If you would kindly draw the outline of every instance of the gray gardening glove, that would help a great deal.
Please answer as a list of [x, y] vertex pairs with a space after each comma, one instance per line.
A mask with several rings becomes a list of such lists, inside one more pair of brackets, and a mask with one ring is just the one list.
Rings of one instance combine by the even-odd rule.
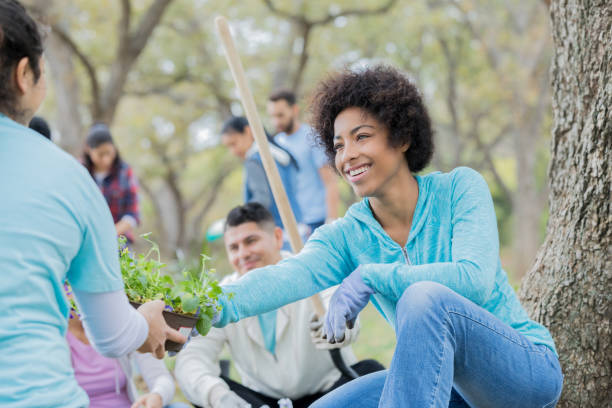
[[358, 333], [357, 328], [351, 329], [346, 328], [344, 338], [342, 341], [334, 343], [329, 343], [327, 339], [323, 337], [323, 320], [318, 318], [316, 314], [312, 313], [309, 325], [311, 340], [317, 349], [322, 350], [328, 350], [340, 348], [347, 346], [354, 340]]

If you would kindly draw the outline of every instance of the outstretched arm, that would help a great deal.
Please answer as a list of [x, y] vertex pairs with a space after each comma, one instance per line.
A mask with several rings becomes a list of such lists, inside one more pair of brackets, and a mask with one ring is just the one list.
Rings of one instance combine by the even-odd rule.
[[223, 307], [220, 320], [215, 326], [221, 327], [244, 318], [274, 310], [282, 306], [310, 296], [332, 286], [339, 284], [342, 280], [354, 267], [345, 242], [339, 236], [336, 229], [341, 227], [340, 220], [333, 224], [320, 227], [313, 235], [299, 254], [283, 260], [277, 264], [253, 270], [234, 283], [222, 287], [225, 294], [233, 293], [233, 297], [223, 296], [221, 302]]

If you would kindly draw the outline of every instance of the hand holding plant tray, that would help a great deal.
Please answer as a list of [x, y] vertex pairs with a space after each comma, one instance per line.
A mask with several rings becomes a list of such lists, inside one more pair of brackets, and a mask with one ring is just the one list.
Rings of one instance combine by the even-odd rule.
[[[176, 282], [171, 276], [162, 274], [162, 270], [166, 265], [160, 261], [160, 253], [158, 245], [149, 239], [149, 233], [142, 236], [152, 246], [146, 254], [133, 255], [129, 253], [125, 238], [119, 237], [120, 251], [120, 266], [127, 296], [134, 307], [151, 300], [161, 300], [165, 302], [166, 306], [164, 317], [168, 325], [178, 330], [187, 337], [194, 326], [200, 335], [206, 335], [210, 329], [221, 308], [218, 302], [218, 297], [222, 294], [222, 290], [217, 281], [213, 277], [214, 270], [207, 270], [206, 261], [210, 258], [203, 254], [201, 271], [187, 270], [182, 271], [183, 280]], [[183, 345], [170, 341], [166, 341], [166, 349], [170, 351], [179, 351]]]

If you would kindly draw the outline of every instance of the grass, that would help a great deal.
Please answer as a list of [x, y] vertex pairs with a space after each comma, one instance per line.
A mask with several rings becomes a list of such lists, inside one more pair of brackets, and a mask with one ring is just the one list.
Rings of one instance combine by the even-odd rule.
[[353, 345], [353, 350], [358, 360], [369, 359], [375, 359], [388, 368], [392, 358], [396, 343], [395, 332], [391, 326], [375, 308], [370, 302], [360, 315], [361, 328], [359, 337]]

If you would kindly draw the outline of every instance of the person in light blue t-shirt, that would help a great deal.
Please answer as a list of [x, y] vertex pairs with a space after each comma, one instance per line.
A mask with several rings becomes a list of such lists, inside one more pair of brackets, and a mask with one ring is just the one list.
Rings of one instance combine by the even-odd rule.
[[490, 192], [484, 178], [472, 169], [461, 167], [447, 173], [415, 174], [426, 167], [433, 153], [432, 130], [428, 114], [418, 91], [405, 75], [393, 68], [382, 65], [359, 70], [340, 72], [321, 83], [315, 95], [312, 121], [328, 156], [342, 176], [363, 200], [351, 206], [345, 216], [316, 230], [300, 253], [275, 265], [254, 270], [239, 281], [223, 287], [224, 292], [234, 293], [232, 299], [224, 298], [220, 326], [272, 310], [340, 283], [331, 300], [324, 324], [325, 336], [330, 343], [341, 341], [359, 313], [370, 300], [396, 331], [397, 345], [389, 370], [360, 377], [318, 400], [312, 407], [503, 407], [554, 407], [560, 395], [563, 379], [553, 340], [546, 328], [528, 317], [501, 267], [496, 217]]
[[23, 6], [14, 0], [3, 0], [0, 4], [0, 153], [0, 270], [2, 277], [0, 293], [0, 404], [3, 408], [50, 407], [83, 407], [88, 405], [87, 395], [78, 386], [71, 366], [69, 349], [65, 338], [68, 318], [69, 306], [63, 291], [64, 280], [70, 279], [88, 335], [97, 351], [108, 357], [119, 357], [135, 350], [155, 353], [158, 358], [163, 357], [166, 337], [184, 343], [185, 337], [168, 327], [162, 316], [164, 305], [162, 301], [150, 302], [141, 306], [138, 311], [130, 306], [125, 295], [119, 267], [118, 249], [113, 222], [107, 205], [99, 190], [84, 168], [73, 158], [36, 132], [26, 127], [45, 96], [46, 87], [41, 38], [36, 24], [27, 14]]
[[303, 222], [309, 226], [311, 233], [323, 224], [336, 218], [339, 204], [339, 195], [336, 175], [333, 169], [329, 164], [322, 148], [316, 143], [313, 130], [309, 125], [299, 122], [299, 110], [295, 96], [290, 90], [280, 90], [270, 95], [267, 109], [277, 133], [273, 139], [281, 146], [287, 149], [296, 158], [299, 168], [294, 189], [301, 210]]

